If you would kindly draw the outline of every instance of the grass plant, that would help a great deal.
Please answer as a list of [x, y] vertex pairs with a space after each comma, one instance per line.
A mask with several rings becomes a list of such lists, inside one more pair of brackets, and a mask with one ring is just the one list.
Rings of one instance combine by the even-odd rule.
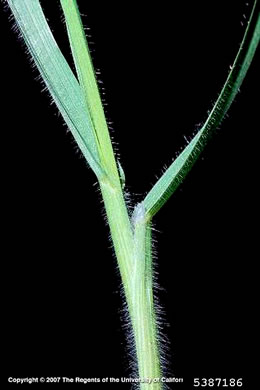
[[152, 219], [180, 185], [200, 155], [212, 134], [222, 121], [233, 101], [243, 81], [254, 56], [260, 37], [259, 1], [255, 1], [239, 50], [223, 87], [205, 123], [186, 147], [164, 173], [140, 203], [136, 205], [132, 214], [129, 212], [124, 193], [124, 171], [116, 159], [105, 116], [87, 41], [76, 0], [60, 0], [65, 19], [68, 36], [76, 71], [75, 76], [56, 43], [44, 14], [39, 0], [6, 0], [34, 61], [52, 97], [86, 160], [96, 177], [101, 191], [122, 281], [134, 338], [137, 366], [137, 376], [141, 379], [148, 378], [150, 383], [140, 382], [140, 389], [161, 390], [164, 385], [158, 378], [163, 376], [153, 291], [153, 265], [151, 245], [151, 227]]

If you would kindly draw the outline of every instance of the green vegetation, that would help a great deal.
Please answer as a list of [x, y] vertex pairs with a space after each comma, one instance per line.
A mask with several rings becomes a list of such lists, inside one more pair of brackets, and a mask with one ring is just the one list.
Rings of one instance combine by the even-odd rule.
[[[69, 39], [77, 74], [76, 78], [56, 43], [45, 17], [39, 0], [8, 0], [9, 5], [30, 52], [55, 102], [84, 156], [97, 178], [103, 198], [115, 251], [118, 262], [134, 336], [139, 378], [157, 378], [161, 376], [160, 348], [158, 340], [153, 295], [153, 270], [151, 248], [151, 220], [174, 192], [183, 180], [201, 153], [213, 131], [219, 126], [235, 97], [247, 72], [259, 42], [260, 30], [260, 18], [257, 9], [258, 1], [255, 2], [241, 45], [225, 84], [205, 123], [192, 140], [156, 183], [141, 203], [137, 204], [132, 215], [130, 215], [125, 201], [123, 189], [125, 177], [122, 168], [116, 161], [89, 51], [76, 0], [60, 0], [65, 19]], [[151, 384], [141, 383], [140, 389], [160, 390], [163, 386], [160, 382]]]

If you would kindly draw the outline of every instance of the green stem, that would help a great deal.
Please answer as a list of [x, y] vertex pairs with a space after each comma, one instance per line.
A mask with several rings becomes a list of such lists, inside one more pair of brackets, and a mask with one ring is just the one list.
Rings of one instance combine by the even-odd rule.
[[140, 390], [162, 390], [162, 384], [156, 381], [161, 377], [160, 359], [152, 288], [152, 266], [151, 243], [151, 230], [146, 219], [144, 207], [141, 204], [136, 207], [133, 220], [133, 226], [131, 225], [122, 191], [120, 187], [114, 187], [109, 181], [103, 180], [100, 185], [112, 238], [119, 266], [134, 336], [135, 345], [138, 369], [138, 377], [142, 380], [148, 379], [150, 383], [140, 382]]
[[129, 297], [130, 283], [132, 274], [133, 254], [133, 237], [132, 228], [124, 198], [121, 187], [113, 184], [106, 178], [99, 182], [103, 199], [112, 239], [124, 288], [126, 296], [127, 302], [129, 301]]
[[142, 203], [136, 207], [133, 220], [134, 228], [134, 265], [132, 279], [132, 296], [133, 308], [132, 319], [135, 341], [138, 364], [138, 373], [141, 380], [140, 387], [141, 390], [149, 389], [154, 390], [162, 390], [162, 384], [160, 381], [161, 373], [158, 338], [153, 298], [152, 279], [152, 262], [151, 239], [151, 228], [146, 219], [144, 207]]
[[60, 0], [61, 5], [64, 13], [70, 44], [79, 82], [84, 94], [86, 106], [91, 117], [96, 139], [97, 148], [99, 153], [99, 157], [105, 171], [115, 182], [119, 181], [119, 177], [111, 141], [105, 116], [101, 100], [92, 60], [90, 54], [86, 37], [82, 23], [77, 3], [77, 0]]
[[[84, 93], [87, 109], [90, 113], [97, 143], [97, 147], [101, 164], [107, 175], [99, 180], [102, 195], [121, 276], [135, 339], [139, 376], [143, 378], [154, 378], [160, 376], [160, 369], [154, 319], [154, 311], [152, 297], [151, 255], [146, 258], [146, 239], [147, 225], [144, 219], [139, 219], [133, 235], [133, 227], [130, 221], [119, 178], [112, 147], [99, 94], [93, 67], [76, 0], [60, 0], [64, 12], [70, 43], [80, 85]], [[148, 389], [161, 389], [158, 384], [154, 385]], [[146, 262], [148, 258], [149, 279], [147, 275], [147, 269]], [[145, 384], [141, 384], [141, 389], [147, 388]]]

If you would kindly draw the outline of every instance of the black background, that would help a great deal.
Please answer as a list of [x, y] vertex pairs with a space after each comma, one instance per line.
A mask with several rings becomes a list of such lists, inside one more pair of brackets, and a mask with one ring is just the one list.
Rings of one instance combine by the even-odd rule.
[[[2, 101], [1, 106], [3, 175], [2, 184], [4, 224], [4, 246], [3, 265], [9, 265], [4, 277], [7, 306], [7, 376], [50, 376], [121, 377], [129, 374], [124, 332], [122, 328], [123, 308], [120, 291], [120, 279], [104, 219], [100, 195], [95, 185], [95, 178], [78, 151], [75, 144], [39, 81], [17, 36], [11, 29], [8, 14], [1, 5], [1, 83]], [[192, 388], [192, 377], [243, 378], [249, 390], [248, 360], [254, 342], [252, 330], [256, 308], [253, 303], [254, 291], [255, 229], [257, 162], [255, 142], [257, 131], [257, 64], [255, 60], [228, 116], [183, 184], [154, 219], [155, 237], [157, 282], [163, 288], [156, 293], [166, 313], [164, 332], [170, 341], [169, 371], [177, 377], [183, 377], [185, 384], [175, 388]], [[185, 144], [205, 118], [224, 82], [243, 35], [245, 24], [244, 14], [248, 17], [253, 1], [205, 1], [169, 3], [131, 2], [85, 2], [81, 0], [79, 4], [88, 33], [95, 66], [100, 69], [104, 88], [107, 116], [112, 121], [114, 145], [125, 171], [127, 190], [131, 193], [132, 205], [140, 200]], [[46, 1], [41, 1], [58, 43], [71, 64], [70, 52], [58, 2]]]

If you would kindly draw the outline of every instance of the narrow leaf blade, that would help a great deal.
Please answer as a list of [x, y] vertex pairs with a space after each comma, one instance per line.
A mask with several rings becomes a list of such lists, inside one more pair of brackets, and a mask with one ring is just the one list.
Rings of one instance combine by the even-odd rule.
[[175, 191], [182, 182], [198, 158], [214, 130], [219, 126], [231, 105], [243, 81], [254, 56], [257, 47], [259, 43], [260, 35], [260, 16], [257, 6], [258, 1], [256, 0], [241, 44], [233, 65], [222, 90], [207, 120], [203, 126], [192, 140], [166, 171], [156, 183], [144, 199], [144, 205], [149, 218], [155, 215], [168, 199]]
[[42, 10], [39, 0], [27, 0], [22, 2], [19, 0], [7, 0], [13, 14], [28, 48], [52, 97], [56, 104], [82, 152], [90, 166], [99, 178], [104, 174], [100, 164], [97, 148], [90, 116], [86, 109], [82, 92], [80, 87], [75, 77], [68, 64], [57, 45], [48, 25]]

